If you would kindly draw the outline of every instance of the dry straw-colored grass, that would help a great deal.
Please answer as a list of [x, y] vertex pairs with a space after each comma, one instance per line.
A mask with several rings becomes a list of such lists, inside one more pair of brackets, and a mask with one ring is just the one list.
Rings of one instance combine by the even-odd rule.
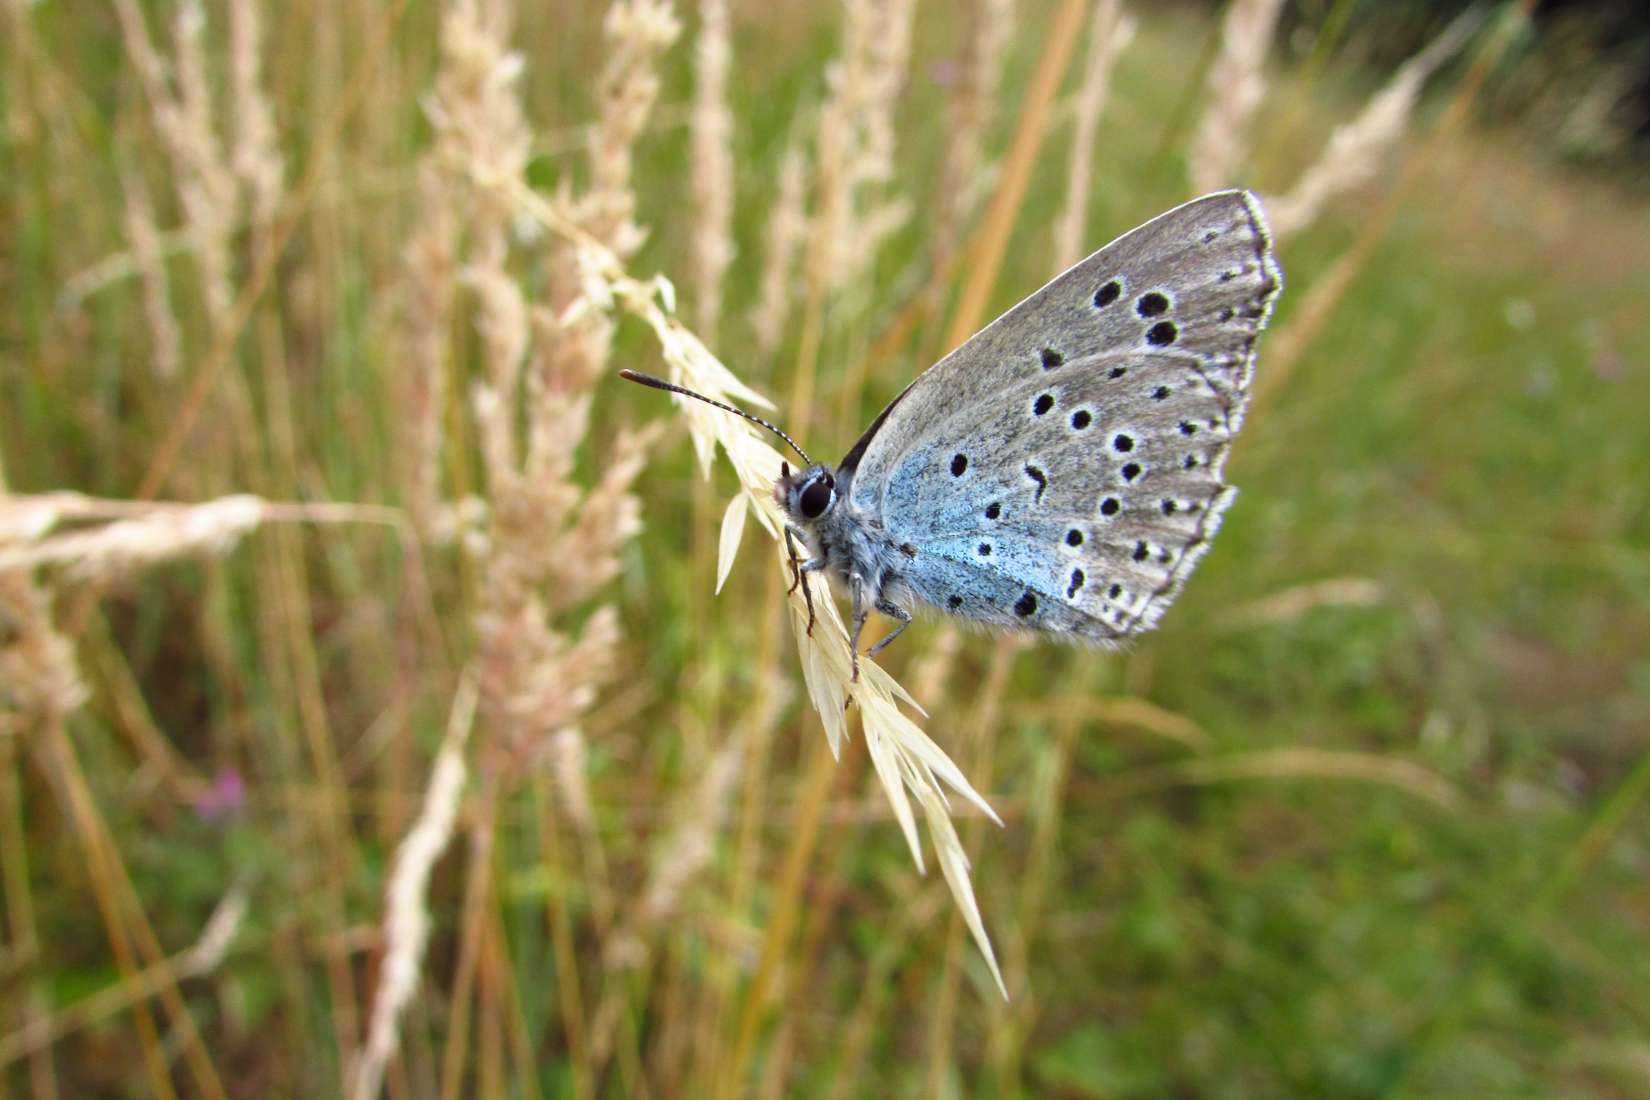
[[695, 84], [692, 120], [692, 182], [695, 232], [691, 256], [690, 283], [695, 293], [695, 322], [702, 332], [713, 334], [723, 311], [722, 280], [736, 253], [731, 231], [735, 187], [732, 143], [733, 121], [727, 102], [727, 83], [730, 54], [727, 0], [703, 0], [700, 6], [700, 28], [695, 40]]
[[[227, 1093], [178, 982], [215, 973], [247, 919], [246, 884], [237, 881], [192, 950], [163, 950], [67, 730], [70, 717], [100, 694], [173, 788], [196, 786], [95, 612], [94, 595], [161, 563], [193, 558], [221, 607], [239, 570], [270, 606], [256, 614], [257, 693], [235, 669], [236, 635], [202, 612], [203, 662], [228, 698], [269, 694], [291, 744], [213, 746], [303, 788], [288, 827], [325, 926], [280, 924], [276, 957], [325, 971], [325, 1022], [350, 1096], [410, 1095], [415, 1077], [448, 1097], [537, 1087], [537, 979], [520, 978], [501, 914], [521, 845], [518, 810], [528, 799], [555, 984], [550, 1038], [565, 1050], [573, 1094], [641, 1093], [686, 1079], [703, 1095], [784, 1094], [805, 1026], [809, 981], [841, 921], [845, 875], [818, 855], [833, 788], [866, 760], [914, 862], [941, 872], [886, 906], [892, 927], [867, 960], [833, 1088], [847, 1093], [885, 1021], [905, 952], [947, 912], [926, 1033], [930, 1085], [948, 1088], [970, 940], [998, 989], [1031, 1000], [1027, 943], [1050, 900], [1059, 819], [1079, 731], [1096, 724], [1141, 732], [1186, 759], [1127, 774], [1103, 798], [1180, 785], [1285, 777], [1379, 781], [1450, 808], [1457, 794], [1421, 768], [1372, 756], [1299, 751], [1221, 756], [1192, 720], [1130, 695], [1025, 709], [1057, 729], [1039, 768], [1027, 876], [1003, 903], [1016, 917], [1000, 962], [975, 893], [969, 851], [996, 813], [985, 799], [1019, 650], [1003, 645], [943, 723], [962, 728], [963, 766], [918, 724], [919, 706], [957, 687], [958, 636], [939, 629], [911, 667], [912, 693], [869, 659], [855, 680], [845, 623], [822, 585], [811, 632], [802, 588], [787, 593], [782, 516], [770, 493], [783, 457], [756, 428], [694, 401], [677, 406], [707, 482], [723, 460], [738, 486], [721, 508], [701, 507], [717, 592], [754, 588], [734, 571], [751, 520], [771, 540], [744, 569], [762, 578], [758, 644], [731, 675], [705, 653], [704, 691], [681, 705], [679, 728], [637, 750], [632, 711], [603, 706], [647, 639], [624, 640], [614, 581], [644, 518], [635, 488], [668, 421], [596, 432], [621, 321], [644, 331], [674, 380], [718, 400], [771, 409], [757, 384], [781, 349], [794, 350], [788, 417], [804, 431], [827, 347], [862, 319], [882, 246], [932, 198], [934, 237], [908, 318], [927, 318], [926, 343], [953, 345], [979, 328], [1062, 113], [1056, 106], [1072, 58], [1087, 49], [1072, 105], [1065, 203], [1053, 239], [1057, 269], [1087, 250], [1099, 121], [1134, 22], [1119, 0], [1060, 0], [1000, 162], [990, 149], [1016, 11], [1006, 0], [970, 3], [936, 188], [899, 178], [899, 106], [913, 75], [914, 2], [848, 2], [838, 51], [793, 109], [771, 191], [751, 325], [760, 375], [741, 378], [712, 349], [731, 330], [735, 149], [746, 148], [728, 97], [737, 6], [702, 0], [692, 25], [693, 100], [671, 116], [690, 127], [690, 329], [669, 278], [637, 269], [649, 230], [633, 173], [684, 18], [663, 0], [616, 0], [607, 7], [590, 92], [597, 116], [569, 143], [545, 140], [526, 104], [518, 6], [510, 0], [446, 0], [436, 18], [434, 72], [415, 79], [429, 139], [397, 184], [404, 229], [363, 243], [384, 292], [395, 493], [406, 509], [324, 502], [329, 489], [299, 447], [284, 323], [300, 345], [322, 325], [302, 304], [342, 296], [325, 261], [286, 250], [301, 222], [320, 256], [342, 222], [338, 202], [316, 200], [336, 141], [378, 78], [402, 6], [377, 14], [347, 82], [323, 90], [303, 176], [288, 187], [292, 104], [274, 98], [270, 40], [284, 31], [250, 0], [175, 7], [164, 50], [136, 0], [115, 0], [118, 34], [142, 98], [120, 147], [122, 256], [64, 289], [65, 309], [133, 277], [152, 379], [183, 384], [132, 502], [63, 493], [0, 496], [0, 730], [8, 769], [25, 742], [49, 774], [74, 831], [120, 978], [66, 1012], [32, 1009], [0, 1037], [0, 1061], [48, 1058], [54, 1044], [115, 1012], [131, 1013], [151, 1092]], [[326, 584], [291, 528], [333, 532], [347, 523], [391, 532], [403, 585], [338, 629], [362, 650], [349, 672], [390, 698], [358, 743], [339, 749], [362, 714], [322, 666], [313, 596]], [[1399, 142], [1421, 86], [1470, 33], [1457, 27], [1410, 63], [1277, 204], [1286, 227], [1304, 226], [1338, 193], [1369, 180]], [[1198, 187], [1224, 185], [1244, 163], [1278, 0], [1234, 0], [1191, 162]], [[818, 722], [776, 839], [770, 832], [792, 668]], [[1239, 628], [1380, 595], [1358, 579], [1297, 588], [1232, 613]], [[381, 895], [356, 898], [364, 818], [394, 854]], [[1030, 1028], [998, 1015], [988, 1057], [1009, 1078]], [[857, 408], [878, 354], [842, 366], [841, 411]], [[358, 545], [322, 541], [329, 568], [370, 576]], [[528, 187], [528, 165], [547, 150], [562, 172], [550, 193]], [[413, 735], [422, 709], [448, 718], [427, 757]], [[634, 769], [635, 807], [599, 780], [601, 768]], [[352, 786], [361, 775], [389, 790], [381, 816]], [[201, 489], [194, 504], [143, 501], [179, 483]], [[453, 890], [435, 868], [452, 847], [463, 849]], [[727, 890], [714, 913], [694, 892], [705, 882]], [[10, 887], [20, 858], [10, 837], [0, 848]], [[689, 747], [667, 774], [656, 743]], [[215, 460], [177, 468], [194, 444]], [[960, 272], [956, 309], [939, 309]]]
[[1420, 52], [1399, 68], [1384, 88], [1373, 96], [1357, 118], [1336, 128], [1317, 161], [1310, 166], [1288, 191], [1267, 201], [1271, 227], [1280, 238], [1286, 238], [1309, 226], [1333, 198], [1369, 181], [1383, 165], [1410, 126], [1412, 112], [1427, 80], [1465, 46], [1487, 17], [1487, 8], [1473, 7], [1464, 12]]
[[1054, 231], [1055, 270], [1066, 270], [1087, 254], [1088, 195], [1092, 185], [1093, 156], [1097, 126], [1107, 100], [1113, 68], [1135, 34], [1136, 22], [1123, 8], [1121, 0], [1096, 0], [1090, 19], [1090, 29], [1075, 108], [1066, 198]]
[[1205, 88], [1206, 106], [1188, 151], [1188, 169], [1194, 195], [1236, 185], [1250, 149], [1250, 125], [1266, 94], [1265, 66], [1283, 0], [1230, 0], [1224, 17], [1217, 54], [1209, 70]]
[[461, 682], [443, 741], [435, 759], [421, 811], [398, 848], [386, 893], [383, 933], [384, 957], [361, 1058], [353, 1070], [349, 1096], [367, 1100], [378, 1095], [387, 1062], [399, 1046], [400, 1019], [417, 989], [430, 922], [425, 894], [432, 867], [451, 839], [467, 774], [464, 753], [475, 715], [477, 691], [474, 676], [466, 676]]

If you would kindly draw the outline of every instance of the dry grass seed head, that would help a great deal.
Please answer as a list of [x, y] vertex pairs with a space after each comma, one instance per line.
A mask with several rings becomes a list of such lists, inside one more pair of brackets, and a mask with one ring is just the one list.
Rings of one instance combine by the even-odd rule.
[[949, 122], [941, 179], [939, 216], [936, 227], [940, 263], [947, 259], [963, 224], [969, 219], [978, 193], [970, 183], [978, 178], [982, 163], [983, 136], [990, 123], [1014, 15], [1014, 0], [971, 0], [965, 6], [962, 22], [967, 39], [962, 50], [962, 61], [949, 97]]
[[1096, 0], [1090, 17], [1091, 25], [1087, 57], [1077, 98], [1066, 199], [1055, 229], [1055, 272], [1064, 271], [1084, 256], [1087, 227], [1087, 199], [1090, 189], [1094, 138], [1099, 117], [1105, 106], [1113, 66], [1134, 35], [1136, 22], [1122, 10], [1121, 0]]
[[598, 86], [600, 121], [591, 149], [592, 185], [579, 202], [577, 221], [621, 258], [631, 256], [645, 239], [645, 231], [633, 221], [636, 202], [631, 183], [632, 150], [659, 92], [659, 78], [654, 66], [659, 56], [675, 41], [680, 29], [671, 4], [656, 0], [616, 0], [609, 7], [603, 24], [608, 56]]
[[1307, 169], [1288, 192], [1266, 202], [1272, 229], [1281, 239], [1310, 226], [1330, 200], [1372, 179], [1383, 160], [1404, 136], [1424, 84], [1436, 70], [1457, 54], [1488, 16], [1488, 8], [1476, 7], [1463, 12], [1440, 35], [1397, 70], [1386, 86], [1373, 96], [1356, 119], [1335, 129], [1318, 160]]
[[1266, 88], [1264, 65], [1283, 0], [1231, 0], [1222, 24], [1220, 49], [1209, 71], [1205, 112], [1189, 149], [1189, 171], [1196, 194], [1231, 186], [1248, 152], [1248, 130], [1253, 115], [1264, 97]]
[[[848, 632], [833, 601], [825, 594], [814, 602], [819, 617], [810, 634], [803, 594], [799, 587], [786, 598], [808, 694], [821, 719], [834, 754], [847, 735], [846, 706], [858, 706], [868, 752], [918, 867], [924, 863], [910, 798], [922, 806], [946, 881], [1000, 988], [1001, 977], [972, 892], [966, 855], [948, 817], [947, 788], [959, 794], [995, 822], [996, 815], [951, 759], [900, 708], [901, 701], [917, 706], [908, 693], [870, 659], [860, 662], [861, 678], [852, 680]], [[770, 491], [782, 457], [748, 422], [690, 399], [676, 398], [702, 457], [721, 449], [738, 476], [752, 509], [775, 543], [776, 568], [789, 561], [783, 543], [784, 518]], [[665, 308], [673, 297], [660, 286], [619, 279], [616, 294], [654, 328], [673, 380], [714, 400], [765, 405], [724, 366]]]
[[429, 928], [425, 892], [432, 868], [451, 840], [467, 772], [463, 752], [474, 718], [477, 694], [474, 676], [466, 674], [455, 695], [443, 743], [437, 754], [418, 816], [397, 849], [386, 892], [383, 931], [384, 956], [374, 997], [365, 1045], [351, 1075], [350, 1096], [355, 1100], [373, 1100], [378, 1094], [384, 1068], [399, 1046], [401, 1015], [416, 989]]
[[73, 646], [54, 626], [50, 595], [24, 569], [0, 570], [0, 736], [18, 735], [23, 724], [59, 722], [77, 709], [87, 699], [87, 690], [80, 677]]
[[512, 189], [523, 175], [530, 149], [530, 136], [521, 112], [516, 87], [523, 69], [523, 58], [507, 49], [509, 25], [508, 9], [501, 5], [482, 6], [472, 0], [459, 0], [450, 6], [443, 20], [440, 42], [441, 60], [433, 95], [425, 101], [425, 111], [434, 131], [433, 153], [471, 193], [463, 205], [472, 243], [472, 266], [495, 267], [502, 263], [508, 248], [507, 232], [513, 213]]
[[252, 495], [235, 495], [195, 505], [152, 505], [133, 517], [90, 528], [40, 538], [26, 544], [0, 544], [0, 571], [50, 566], [61, 569], [66, 577], [77, 582], [112, 580], [157, 563], [181, 557], [200, 555], [221, 556], [228, 553], [242, 536], [268, 519], [266, 502]]
[[401, 368], [395, 389], [401, 405], [399, 448], [403, 488], [415, 528], [424, 538], [434, 538], [441, 527], [441, 455], [447, 388], [447, 355], [454, 294], [457, 226], [450, 180], [437, 164], [427, 158], [418, 169], [417, 217], [412, 237], [403, 250]]
[[229, 241], [237, 220], [238, 188], [213, 125], [211, 107], [213, 98], [205, 62], [205, 14], [198, 0], [180, 4], [174, 22], [174, 57], [171, 72], [151, 39], [144, 16], [134, 0], [114, 0], [127, 54], [143, 86], [152, 124], [170, 161], [179, 201], [191, 230], [189, 238], [198, 264], [209, 316], [215, 325], [227, 322], [233, 295]]
[[765, 236], [764, 258], [759, 282], [758, 301], [751, 314], [751, 325], [756, 337], [756, 361], [768, 361], [779, 346], [791, 311], [796, 256], [809, 231], [809, 220], [806, 212], [808, 159], [803, 140], [803, 127], [794, 121], [779, 163], [775, 200], [770, 208]]
[[249, 210], [254, 223], [266, 227], [273, 219], [283, 193], [284, 163], [278, 144], [272, 106], [261, 81], [262, 31], [260, 24], [260, 4], [250, 0], [231, 0], [229, 7], [230, 69], [235, 140], [230, 164], [247, 191]]
[[810, 278], [819, 285], [838, 290], [857, 283], [856, 278], [874, 258], [881, 242], [908, 219], [910, 205], [887, 191], [895, 173], [893, 113], [908, 65], [914, 2], [906, 0], [877, 4], [864, 0], [852, 0], [846, 5], [842, 55], [826, 69], [826, 98], [820, 110], [815, 163], [817, 168], [815, 234], [810, 251]]
[[150, 338], [151, 366], [158, 378], [169, 379], [177, 374], [182, 358], [182, 333], [173, 311], [161, 237], [147, 184], [139, 167], [129, 164], [121, 174], [121, 187], [124, 200], [123, 223], [131, 246], [132, 262], [139, 276], [144, 316]]
[[694, 245], [689, 259], [691, 280], [695, 293], [695, 313], [699, 330], [712, 334], [722, 313], [722, 279], [736, 252], [732, 237], [733, 164], [732, 143], [733, 122], [727, 99], [727, 76], [730, 58], [727, 0], [701, 0], [700, 27], [696, 42], [696, 74], [692, 120], [692, 186], [695, 210]]

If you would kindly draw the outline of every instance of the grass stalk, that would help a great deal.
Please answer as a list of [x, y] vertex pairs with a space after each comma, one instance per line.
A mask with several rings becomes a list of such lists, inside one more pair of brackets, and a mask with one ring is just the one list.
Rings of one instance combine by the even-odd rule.
[[1112, 72], [1117, 58], [1136, 32], [1134, 20], [1122, 9], [1121, 0], [1096, 0], [1090, 18], [1090, 31], [1078, 94], [1064, 205], [1054, 229], [1055, 273], [1065, 270], [1084, 256], [1087, 227], [1087, 201], [1090, 190], [1095, 131], [1107, 99]]
[[202, 776], [185, 761], [155, 722], [141, 688], [126, 658], [110, 636], [106, 618], [100, 614], [93, 614], [82, 647], [93, 678], [93, 687], [105, 702], [117, 729], [127, 740], [140, 768], [149, 772], [174, 801], [184, 805], [206, 783]]
[[[1053, 743], [1047, 747], [1046, 770], [1039, 769], [1043, 782], [1032, 789], [1027, 815], [1031, 830], [1026, 863], [1016, 901], [1012, 932], [1005, 942], [1005, 969], [1016, 996], [1015, 1011], [993, 1031], [989, 1051], [997, 1088], [1006, 1096], [1020, 1090], [1024, 1056], [1043, 999], [1032, 983], [1029, 959], [1053, 882], [1071, 764], [1078, 737], [1087, 728], [1084, 716], [1074, 709], [1063, 712], [1055, 721]], [[1067, 659], [1068, 671], [1077, 678], [1077, 693], [1083, 697], [1092, 678], [1076, 667], [1080, 658]]]
[[[763, 611], [757, 648], [759, 672], [749, 717], [742, 727], [745, 761], [733, 840], [734, 848], [729, 884], [728, 912], [738, 915], [752, 913], [757, 872], [765, 852], [763, 828], [767, 803], [768, 781], [785, 656], [781, 648], [783, 582], [779, 574], [768, 574], [763, 583]], [[729, 959], [714, 972], [707, 1011], [718, 1035], [728, 1034], [727, 1015], [737, 975]], [[706, 1076], [713, 1081], [723, 1079], [725, 1072], [720, 1063], [727, 1051], [721, 1043], [715, 1043]]]
[[22, 1059], [48, 1055], [55, 1044], [70, 1036], [131, 1010], [138, 1001], [157, 998], [162, 988], [183, 978], [202, 978], [216, 969], [246, 910], [246, 894], [240, 887], [233, 887], [209, 920], [195, 944], [139, 971], [134, 983], [122, 978], [53, 1012], [47, 1012], [43, 1004], [28, 1006], [32, 1017], [24, 1027], [0, 1037], [0, 1070]]
[[464, 1092], [464, 1080], [469, 1051], [470, 1021], [492, 889], [493, 854], [499, 793], [497, 776], [484, 769], [473, 804], [468, 832], [467, 869], [459, 927], [459, 943], [446, 1029], [446, 1043], [442, 1063], [440, 1096], [445, 1100], [457, 1100]]
[[945, 341], [947, 351], [961, 344], [980, 327], [1017, 217], [1024, 203], [1036, 158], [1049, 126], [1054, 100], [1081, 37], [1081, 28], [1086, 9], [1085, 0], [1062, 0], [1051, 24], [1015, 128], [1014, 139], [1004, 163], [995, 194], [985, 216], [980, 247], [971, 257], [970, 274], [962, 289]]
[[[1498, 27], [1483, 44], [1439, 120], [1417, 152], [1404, 160], [1397, 181], [1372, 216], [1365, 219], [1354, 243], [1314, 285], [1296, 307], [1289, 324], [1269, 342], [1266, 370], [1259, 372], [1251, 405], [1251, 416], [1263, 410], [1280, 393], [1304, 353], [1326, 325], [1387, 234], [1411, 193], [1445, 147], [1460, 136], [1486, 81], [1514, 43], [1515, 29], [1526, 22], [1534, 9], [1534, 0], [1518, 0], [1517, 6], [1502, 13]], [[1236, 454], [1244, 452], [1240, 442]]]
[[768, 1014], [770, 998], [784, 954], [789, 950], [801, 903], [807, 872], [812, 863], [824, 810], [836, 768], [836, 760], [825, 740], [815, 737], [801, 790], [800, 801], [774, 891], [773, 909], [765, 929], [760, 955], [743, 1003], [728, 1060], [715, 1094], [728, 1100], [742, 1094], [760, 1030]]
[[915, 897], [897, 907], [896, 923], [878, 944], [865, 969], [865, 977], [848, 1019], [848, 1029], [829, 1077], [830, 1085], [824, 1100], [839, 1100], [853, 1093], [868, 1054], [884, 1018], [884, 1013], [897, 988], [895, 969], [910, 951], [914, 940], [922, 929], [929, 928], [946, 903], [943, 890], [935, 884], [920, 884]]
[[1642, 809], [1650, 795], [1650, 752], [1642, 753], [1623, 780], [1589, 817], [1587, 824], [1550, 873], [1541, 877], [1539, 887], [1521, 904], [1514, 902], [1507, 910], [1520, 914], [1509, 928], [1479, 936], [1459, 974], [1415, 1034], [1388, 1063], [1379, 1086], [1370, 1095], [1395, 1098], [1411, 1095], [1404, 1086], [1435, 1050], [1452, 1041], [1466, 1024], [1479, 1001], [1480, 987], [1493, 964], [1488, 949], [1496, 942], [1517, 942], [1536, 935], [1600, 857], [1634, 811]]
[[[930, 1095], [940, 1095], [950, 1080], [964, 941], [963, 920], [954, 909], [948, 917], [938, 991], [935, 996], [928, 1044], [929, 1066], [928, 1084]], [[1015, 657], [1025, 644], [1017, 636], [997, 640], [977, 701], [974, 703], [969, 741], [974, 752], [970, 772], [981, 786], [989, 789], [992, 781], [996, 735], [1000, 724], [1002, 707]], [[967, 846], [977, 848], [979, 821], [970, 821], [964, 825]]]
[[[788, 1011], [781, 1012], [781, 1031], [770, 1044], [764, 1061], [762, 1082], [757, 1090], [759, 1095], [781, 1095], [790, 1076], [790, 1065], [797, 1052], [796, 1025], [809, 1016], [810, 995], [815, 988], [814, 979], [831, 933], [837, 928], [841, 903], [851, 881], [844, 866], [856, 848], [865, 829], [858, 827], [848, 830], [839, 830], [832, 836], [838, 850], [831, 854], [829, 872], [813, 890], [797, 951], [783, 976], [785, 988], [775, 992], [775, 999], [788, 1001]], [[837, 764], [836, 787], [845, 794], [856, 787], [864, 765], [862, 741], [854, 740], [846, 745]]]
[[[279, 528], [269, 552], [275, 602], [292, 673], [299, 726], [323, 807], [318, 820], [320, 855], [328, 869], [321, 890], [323, 908], [335, 928], [346, 925], [345, 888], [353, 872], [354, 856], [344, 784], [321, 682], [321, 675], [314, 647], [314, 617], [308, 601], [310, 587], [293, 531]], [[339, 944], [327, 951], [326, 967], [332, 1003], [332, 1019], [340, 1066], [352, 1065], [356, 1057], [360, 1028], [359, 998], [352, 969]]]
[[[140, 968], [118, 899], [102, 820], [82, 775], [62, 725], [56, 721], [43, 730], [43, 749], [48, 767], [60, 786], [86, 860], [86, 870], [115, 961], [128, 992], [146, 1071], [155, 1095], [167, 1100], [176, 1096], [164, 1058], [158, 1030], [147, 999], [140, 995]], [[207, 1075], [205, 1082], [215, 1082], [215, 1075]]]
[[1282, 0], [1229, 0], [1222, 23], [1219, 50], [1208, 70], [1205, 112], [1188, 149], [1188, 167], [1194, 194], [1202, 194], [1238, 183], [1250, 149], [1250, 125], [1266, 93], [1265, 68]]
[[552, 795], [549, 784], [541, 773], [533, 777], [533, 801], [544, 868], [551, 882], [546, 895], [546, 917], [556, 968], [555, 990], [559, 1009], [559, 1019], [569, 1060], [571, 1084], [574, 1100], [590, 1100], [594, 1095], [594, 1077], [588, 1041], [578, 960], [573, 938], [573, 918], [567, 903], [567, 892], [573, 881], [563, 851], [560, 830], [551, 807]]
[[303, 176], [292, 190], [287, 211], [270, 231], [268, 241], [228, 311], [225, 323], [215, 328], [211, 346], [191, 382], [162, 441], [151, 458], [133, 496], [137, 500], [153, 499], [166, 483], [219, 377], [234, 359], [240, 337], [275, 272], [275, 268], [300, 220], [301, 212], [310, 201], [322, 179], [335, 146], [370, 91], [386, 47], [407, 6], [408, 0], [392, 0], [372, 24], [373, 31], [362, 48], [356, 67], [337, 104], [312, 147]]

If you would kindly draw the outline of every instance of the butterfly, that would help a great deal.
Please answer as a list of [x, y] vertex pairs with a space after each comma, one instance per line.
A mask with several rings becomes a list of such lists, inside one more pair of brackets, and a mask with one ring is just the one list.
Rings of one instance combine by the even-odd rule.
[[872, 608], [896, 623], [866, 654], [873, 657], [903, 632], [923, 605], [985, 627], [1037, 632], [1061, 640], [1109, 644], [1154, 628], [1207, 550], [1236, 491], [1222, 480], [1222, 467], [1247, 408], [1257, 340], [1283, 284], [1260, 202], [1248, 191], [1232, 190], [1197, 198], [1132, 230], [1054, 278], [920, 375], [884, 408], [838, 464], [816, 463], [782, 430], [758, 417], [647, 375], [624, 370], [627, 379], [704, 400], [774, 431], [802, 456], [804, 468], [783, 467], [773, 495], [786, 516], [794, 585], [801, 583], [814, 622], [806, 578], [821, 571], [846, 589], [850, 600], [855, 679], [862, 631]]

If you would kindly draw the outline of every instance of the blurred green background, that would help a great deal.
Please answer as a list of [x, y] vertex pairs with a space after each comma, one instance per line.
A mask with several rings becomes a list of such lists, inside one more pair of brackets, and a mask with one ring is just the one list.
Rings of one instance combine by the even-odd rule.
[[[1121, 655], [1002, 643], [920, 621], [881, 661], [930, 711], [925, 726], [1001, 812], [1006, 828], [964, 823], [977, 893], [1013, 995], [999, 999], [934, 870], [919, 876], [857, 747], [837, 767], [816, 846], [796, 843], [805, 772], [822, 736], [776, 616], [768, 548], [752, 533], [724, 591], [714, 597], [717, 518], [735, 483], [723, 465], [702, 483], [683, 431], [670, 429], [636, 482], [645, 530], [620, 551], [618, 673], [582, 720], [594, 822], [584, 833], [539, 774], [507, 794], [482, 844], [472, 798], [427, 893], [432, 937], [386, 1094], [515, 1096], [1632, 1097], [1650, 1096], [1650, 327], [1650, 194], [1644, 187], [1645, 24], [1637, 5], [1502, 5], [1436, 75], [1373, 173], [1278, 246], [1288, 285], [1259, 356], [1257, 402], [1227, 473], [1242, 491], [1215, 546], [1158, 632]], [[5, 934], [0, 960], [0, 1094], [38, 1097], [198, 1094], [341, 1096], [378, 976], [383, 892], [475, 638], [476, 567], [450, 544], [412, 545], [385, 527], [271, 526], [228, 548], [87, 586], [65, 568], [35, 574], [89, 691], [62, 731], [37, 729], [14, 684], [1, 740]], [[216, 128], [236, 119], [226, 5], [48, 3], [8, 5], [0, 61], [0, 460], [9, 492], [203, 500], [223, 494], [400, 505], [405, 250], [419, 223], [417, 171], [444, 34], [442, 5], [302, 2], [263, 10], [262, 75], [286, 172], [277, 258], [260, 263], [268, 226], [244, 218], [229, 229], [237, 328], [225, 344], [191, 243], [192, 213], [139, 78], [127, 17], [144, 19], [176, 83], [172, 24], [199, 10]], [[672, 278], [696, 332], [829, 458], [935, 355], [970, 262], [940, 262], [947, 149], [966, 42], [992, 4], [917, 3], [881, 197], [909, 208], [852, 282], [823, 297], [809, 407], [788, 408], [805, 328], [802, 290], [770, 352], [751, 326], [787, 143], [807, 149], [845, 39], [840, 7], [733, 2], [729, 13], [733, 260], [711, 325], [695, 322], [692, 108], [700, 8], [687, 2], [633, 166], [637, 221], [651, 230], [627, 269]], [[1269, 36], [1265, 94], [1230, 182], [1282, 195], [1345, 123], [1465, 4], [1289, 3]], [[1222, 39], [1222, 7], [1126, 4], [1139, 29], [1120, 54], [1097, 129], [1086, 216], [1088, 249], [1192, 195], [1188, 165]], [[1030, 124], [1043, 130], [990, 294], [990, 317], [1050, 276], [1084, 46], [1045, 119], [1024, 113], [1061, 4], [1009, 4], [1001, 72], [950, 248], [975, 241], [1007, 151]], [[589, 186], [585, 125], [602, 111], [603, 5], [576, 2], [506, 17], [532, 149], [522, 174], [541, 193]], [[666, 920], [634, 916], [702, 795], [708, 763], [756, 699], [774, 703]], [[653, 335], [626, 319], [594, 397], [595, 439], [674, 411], [613, 372], [661, 369]], [[466, 303], [450, 325], [447, 497], [483, 493], [465, 396], [484, 354]], [[147, 187], [170, 289], [179, 367], [163, 376], [134, 255], [130, 195]], [[233, 891], [250, 903], [214, 968], [159, 979], [152, 960], [184, 952]], [[146, 487], [145, 474], [212, 359], [224, 367], [169, 476]], [[784, 906], [797, 907], [771, 984], [752, 982]], [[594, 483], [602, 454], [588, 447], [574, 476]], [[529, 301], [546, 288], [517, 263]]]

